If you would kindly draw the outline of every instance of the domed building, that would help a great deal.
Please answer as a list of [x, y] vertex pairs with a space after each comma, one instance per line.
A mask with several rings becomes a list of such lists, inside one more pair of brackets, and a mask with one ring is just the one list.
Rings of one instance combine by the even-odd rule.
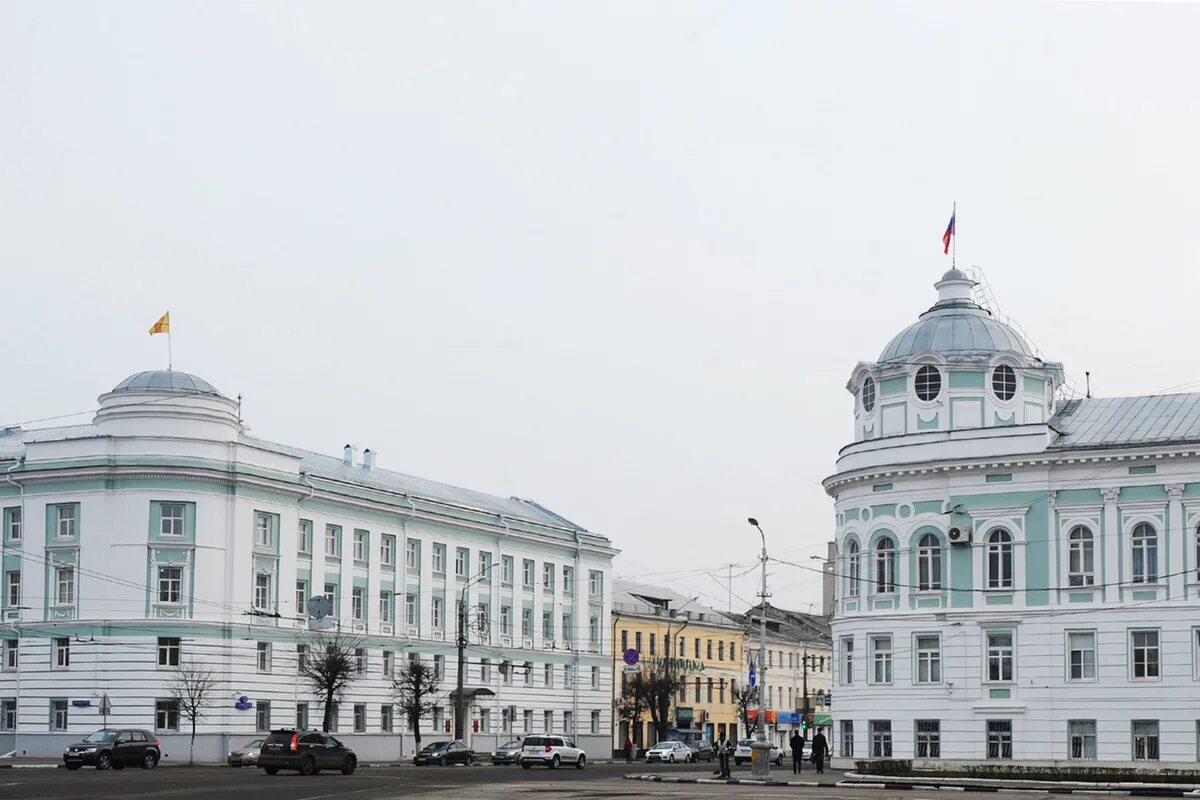
[[[187, 757], [189, 724], [172, 688], [188, 670], [205, 670], [214, 680], [198, 729], [196, 757], [223, 762], [228, 749], [275, 727], [321, 728], [324, 702], [300, 665], [332, 640], [354, 651], [355, 678], [331, 713], [333, 729], [363, 758], [392, 760], [412, 751], [413, 737], [393, 699], [392, 678], [413, 658], [431, 663], [447, 692], [456, 685], [455, 608], [465, 599], [470, 629], [461, 734], [478, 751], [527, 732], [572, 733], [591, 756], [610, 753], [609, 649], [602, 635], [610, 612], [611, 542], [531, 500], [499, 497], [380, 468], [375, 453], [346, 446], [337, 458], [249, 436], [237, 403], [201, 377], [171, 370], [133, 374], [101, 396], [91, 424], [36, 429], [0, 428], [0, 518], [2, 525], [0, 623], [0, 752], [59, 757], [64, 745], [104, 726], [153, 730], [171, 761]], [[454, 703], [447, 699], [420, 723], [427, 735], [456, 733]]]
[[953, 268], [936, 283], [937, 301], [886, 345], [876, 362], [856, 364], [847, 386], [854, 398], [854, 434], [823, 487], [835, 501], [834, 752], [843, 758], [905, 758], [937, 764], [986, 761], [1124, 762], [1195, 765], [1200, 739], [1200, 394], [1074, 399], [1055, 404], [1064, 376], [1061, 364], [1042, 360], [1021, 334], [972, 300], [973, 281]]

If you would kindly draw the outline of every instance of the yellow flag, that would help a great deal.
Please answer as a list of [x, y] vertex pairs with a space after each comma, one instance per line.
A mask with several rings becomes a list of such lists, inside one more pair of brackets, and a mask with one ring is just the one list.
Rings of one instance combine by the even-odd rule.
[[152, 335], [160, 333], [169, 333], [170, 329], [170, 324], [169, 311], [162, 315], [159, 319], [149, 330], [149, 334]]

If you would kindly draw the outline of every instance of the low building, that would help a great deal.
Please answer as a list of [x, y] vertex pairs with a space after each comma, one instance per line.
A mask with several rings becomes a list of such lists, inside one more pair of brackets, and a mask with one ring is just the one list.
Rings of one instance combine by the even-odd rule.
[[[603, 628], [610, 612], [612, 545], [604, 538], [529, 500], [503, 498], [382, 469], [374, 453], [347, 447], [339, 458], [251, 437], [242, 424], [238, 404], [195, 375], [156, 370], [131, 376], [103, 395], [92, 424], [0, 432], [3, 591], [0, 668], [0, 751], [47, 756], [103, 724], [153, 729], [172, 759], [186, 752], [186, 726], [170, 688], [182, 665], [199, 664], [212, 671], [216, 687], [199, 725], [198, 757], [221, 758], [227, 747], [274, 727], [319, 727], [324, 709], [297, 668], [316, 626], [355, 638], [357, 677], [336, 706], [334, 728], [365, 758], [392, 758], [412, 750], [412, 736], [393, 701], [392, 678], [408, 659], [425, 659], [442, 677], [443, 702], [421, 726], [426, 736], [454, 731], [449, 693], [456, 681], [456, 608], [465, 600], [471, 632], [464, 685], [472, 694], [466, 735], [480, 750], [512, 735], [548, 731], [574, 735], [593, 757], [608, 752], [611, 733], [609, 650]], [[308, 614], [313, 597], [327, 597], [331, 617], [317, 621]]]
[[[611, 625], [615, 644], [613, 661], [615, 673], [612, 683], [615, 709], [628, 679], [620, 654], [633, 649], [644, 662], [667, 658], [683, 676], [670, 710], [669, 728], [687, 731], [698, 731], [712, 742], [726, 735], [736, 736], [738, 716], [734, 695], [745, 680], [742, 663], [746, 638], [744, 628], [720, 612], [699, 605], [696, 600], [662, 587], [645, 585], [618, 579], [614, 583]], [[630, 735], [639, 748], [647, 748], [658, 740], [647, 712], [636, 727], [627, 719], [614, 719], [613, 744], [615, 750], [620, 750]]]

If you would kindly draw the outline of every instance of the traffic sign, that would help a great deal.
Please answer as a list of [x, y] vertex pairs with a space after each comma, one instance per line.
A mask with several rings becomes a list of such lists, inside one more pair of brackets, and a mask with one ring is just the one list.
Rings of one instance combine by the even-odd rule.
[[752, 664], [749, 669], [749, 676], [748, 674], [749, 685], [752, 687], [756, 686], [756, 669]]
[[623, 654], [623, 659], [626, 664], [632, 666], [638, 664], [640, 657], [639, 651], [633, 648], [627, 648]]
[[625, 674], [636, 674], [640, 673], [640, 665], [632, 664], [627, 664], [623, 666], [623, 670]]

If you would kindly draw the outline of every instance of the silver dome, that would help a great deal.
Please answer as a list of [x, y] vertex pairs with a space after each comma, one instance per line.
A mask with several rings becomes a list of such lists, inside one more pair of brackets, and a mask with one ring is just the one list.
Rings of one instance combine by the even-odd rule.
[[1033, 350], [1021, 335], [1007, 325], [996, 320], [986, 311], [975, 305], [957, 304], [949, 307], [935, 307], [921, 316], [919, 321], [909, 326], [891, 340], [881, 353], [879, 362], [905, 361], [924, 353], [935, 353], [951, 357], [989, 356], [998, 352], [1012, 352], [1031, 358], [1035, 357]]
[[119, 383], [112, 391], [116, 392], [135, 391], [173, 391], [216, 395], [221, 396], [219, 391], [205, 380], [189, 373], [169, 370], [153, 370], [140, 372], [128, 377]]

